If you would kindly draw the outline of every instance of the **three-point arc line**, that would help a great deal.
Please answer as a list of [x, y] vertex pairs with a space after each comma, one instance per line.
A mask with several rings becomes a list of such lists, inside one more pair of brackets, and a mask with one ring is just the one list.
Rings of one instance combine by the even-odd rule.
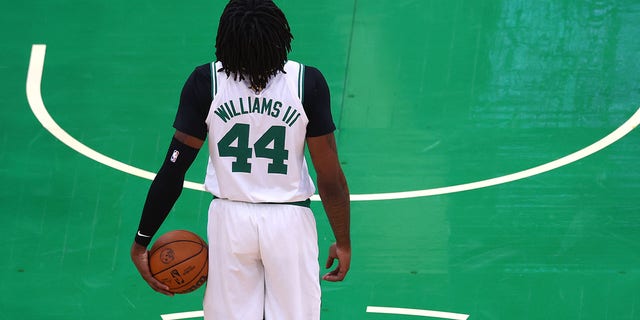
[[[430, 189], [410, 191], [367, 194], [351, 194], [351, 201], [390, 200], [423, 197], [453, 193], [488, 187], [515, 181], [553, 170], [584, 158], [601, 150], [628, 134], [640, 123], [640, 107], [630, 118], [614, 131], [596, 142], [580, 150], [558, 159], [529, 169], [499, 177], [457, 185]], [[71, 148], [91, 159], [118, 170], [143, 178], [151, 180], [155, 177], [155, 173], [140, 169], [108, 157], [88, 147], [70, 135], [55, 122], [46, 109], [41, 94], [41, 84], [46, 48], [45, 44], [33, 44], [27, 77], [26, 88], [27, 98], [32, 111], [43, 127], [59, 140]], [[185, 180], [184, 187], [195, 190], [204, 191], [204, 184]], [[311, 200], [318, 201], [320, 196], [314, 195]]]
[[[636, 128], [640, 121], [640, 107], [628, 120], [608, 135], [585, 148], [553, 161], [525, 170], [500, 177], [452, 186], [422, 190], [369, 194], [351, 194], [351, 201], [357, 201], [388, 200], [424, 197], [459, 192], [488, 187], [515, 181], [553, 170], [584, 158], [601, 150], [620, 139]], [[137, 168], [106, 156], [88, 147], [70, 135], [55, 122], [48, 112], [44, 104], [41, 93], [41, 85], [46, 49], [46, 44], [33, 44], [26, 82], [26, 92], [29, 105], [33, 113], [42, 125], [46, 129], [56, 138], [74, 150], [93, 160], [113, 168], [142, 178], [151, 180], [155, 177], [155, 173]], [[470, 315], [436, 311], [412, 309], [368, 306], [366, 311], [370, 313], [380, 313], [429, 317], [457, 320], [466, 320]], [[203, 311], [181, 313], [162, 315], [162, 320], [183, 319], [202, 317]], [[204, 185], [200, 183], [185, 181], [184, 187], [195, 190], [204, 191]], [[311, 200], [318, 201], [319, 197], [315, 194]]]

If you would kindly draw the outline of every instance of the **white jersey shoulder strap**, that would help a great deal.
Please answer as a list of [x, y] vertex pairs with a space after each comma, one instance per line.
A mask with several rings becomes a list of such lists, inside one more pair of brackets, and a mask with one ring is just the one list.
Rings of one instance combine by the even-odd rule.
[[288, 81], [291, 88], [297, 95], [300, 100], [303, 101], [304, 87], [304, 69], [305, 71], [304, 65], [294, 61], [287, 61], [284, 67], [285, 73], [286, 71]]

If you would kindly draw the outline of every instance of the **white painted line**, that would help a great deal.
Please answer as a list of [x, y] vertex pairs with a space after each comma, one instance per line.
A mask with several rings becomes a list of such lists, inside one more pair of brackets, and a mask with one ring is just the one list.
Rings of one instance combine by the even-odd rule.
[[[561, 158], [542, 165], [515, 173], [490, 179], [458, 185], [431, 189], [400, 192], [365, 194], [351, 194], [351, 201], [390, 200], [423, 197], [459, 192], [488, 187], [515, 181], [553, 170], [584, 158], [603, 149], [625, 136], [640, 124], [640, 107], [628, 120], [610, 134], [596, 142], [580, 150]], [[42, 44], [33, 45], [27, 78], [26, 88], [28, 101], [32, 111], [41, 124], [54, 136], [66, 145], [89, 158], [113, 168], [139, 177], [151, 180], [155, 177], [154, 173], [130, 166], [99, 153], [76, 140], [61, 128], [48, 113], [41, 96], [41, 81], [46, 49], [46, 45]], [[200, 183], [185, 181], [184, 187], [190, 189], [204, 191], [204, 185]], [[311, 197], [315, 202], [320, 200], [318, 194]]]
[[[367, 313], [377, 313], [388, 314], [403, 315], [427, 317], [455, 320], [467, 320], [470, 315], [455, 313], [438, 311], [415, 309], [385, 307], [368, 306], [366, 310]], [[175, 320], [197, 318], [204, 317], [204, 311], [193, 311], [191, 312], [185, 312], [161, 315], [162, 320]]]
[[628, 120], [615, 130], [600, 140], [580, 150], [566, 156], [542, 165], [512, 174], [485, 180], [464, 184], [446, 187], [431, 189], [403, 192], [385, 193], [356, 195], [352, 196], [352, 200], [356, 200], [354, 197], [361, 201], [372, 200], [383, 200], [424, 197], [465, 191], [487, 187], [519, 180], [550, 171], [577, 161], [601, 150], [620, 139], [636, 128], [640, 121], [640, 107]]
[[[154, 173], [137, 168], [108, 157], [88, 147], [74, 138], [59, 126], [50, 115], [47, 110], [42, 99], [41, 90], [41, 82], [43, 70], [46, 49], [46, 45], [42, 44], [34, 44], [32, 49], [26, 84], [26, 91], [28, 102], [33, 113], [42, 125], [46, 129], [56, 138], [71, 148], [91, 159], [118, 170], [146, 179], [153, 180], [155, 176]], [[192, 189], [205, 191], [202, 182], [201, 184], [186, 181], [184, 186]]]
[[470, 315], [447, 312], [436, 311], [416, 309], [397, 308], [385, 307], [368, 306], [366, 310], [367, 313], [379, 313], [386, 314], [405, 315], [427, 317], [456, 320], [467, 320]]
[[202, 311], [194, 311], [190, 312], [186, 312], [169, 314], [161, 315], [162, 320], [176, 320], [183, 319], [200, 318], [204, 317], [204, 312]]

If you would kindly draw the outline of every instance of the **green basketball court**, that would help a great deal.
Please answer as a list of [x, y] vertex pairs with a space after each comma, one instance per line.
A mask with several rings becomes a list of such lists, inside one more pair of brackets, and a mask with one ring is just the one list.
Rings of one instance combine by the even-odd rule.
[[[344, 283], [323, 283], [323, 320], [494, 319], [540, 320], [545, 319], [640, 320], [640, 137], [635, 127], [640, 121], [640, 9], [639, 1], [407, 0], [385, 1], [332, 0], [310, 1], [276, 0], [288, 17], [295, 38], [290, 58], [321, 69], [329, 84], [339, 150], [352, 195], [353, 267]], [[171, 298], [155, 293], [142, 280], [128, 257], [151, 175], [159, 168], [173, 131], [171, 126], [183, 83], [194, 67], [213, 60], [217, 21], [226, 1], [155, 1], [27, 0], [2, 3], [0, 17], [0, 180], [0, 233], [3, 239], [0, 267], [0, 319], [201, 319], [203, 289]], [[186, 189], [160, 232], [186, 228], [205, 236], [206, 214], [211, 196], [200, 190], [206, 164], [205, 149], [188, 173]], [[324, 262], [332, 234], [319, 202], [312, 202], [319, 228], [320, 262]]]

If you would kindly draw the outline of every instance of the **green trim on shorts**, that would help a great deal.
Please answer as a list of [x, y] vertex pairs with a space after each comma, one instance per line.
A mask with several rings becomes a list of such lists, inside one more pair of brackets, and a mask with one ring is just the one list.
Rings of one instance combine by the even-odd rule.
[[[311, 199], [307, 199], [306, 200], [293, 202], [259, 202], [254, 204], [272, 204], [291, 205], [299, 206], [303, 207], [310, 208]], [[218, 199], [227, 200], [229, 199], [227, 199], [219, 198], [214, 195], [213, 194], [213, 199]], [[228, 200], [230, 201], [232, 201], [232, 200]]]

